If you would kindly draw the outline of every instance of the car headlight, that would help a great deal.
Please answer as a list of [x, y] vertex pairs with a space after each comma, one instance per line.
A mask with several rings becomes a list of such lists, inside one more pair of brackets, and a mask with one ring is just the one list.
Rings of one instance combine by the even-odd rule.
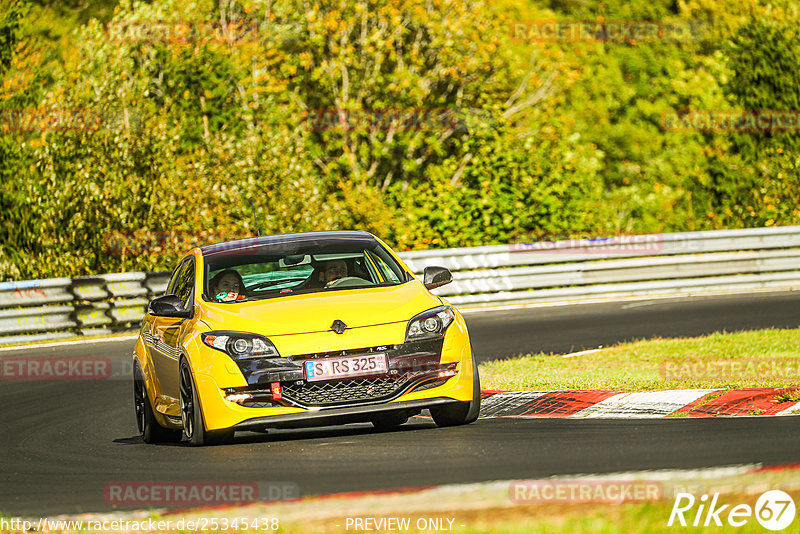
[[406, 341], [408, 341], [443, 335], [447, 328], [455, 320], [455, 314], [450, 306], [440, 306], [421, 313], [413, 317], [408, 324], [406, 336]]
[[201, 334], [201, 338], [204, 344], [210, 347], [224, 352], [235, 359], [267, 358], [280, 357], [279, 353], [275, 347], [269, 339], [261, 335], [235, 332], [211, 332]]

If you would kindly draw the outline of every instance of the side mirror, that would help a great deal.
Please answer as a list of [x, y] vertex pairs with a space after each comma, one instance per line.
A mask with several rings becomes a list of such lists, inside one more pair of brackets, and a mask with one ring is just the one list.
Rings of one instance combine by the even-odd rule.
[[180, 299], [175, 295], [166, 295], [153, 299], [148, 306], [148, 313], [154, 316], [159, 317], [187, 318], [191, 318], [191, 313], [189, 310], [185, 309]]
[[436, 266], [429, 266], [424, 269], [424, 274], [423, 278], [425, 287], [429, 289], [433, 289], [447, 284], [453, 281], [451, 272], [447, 268]]

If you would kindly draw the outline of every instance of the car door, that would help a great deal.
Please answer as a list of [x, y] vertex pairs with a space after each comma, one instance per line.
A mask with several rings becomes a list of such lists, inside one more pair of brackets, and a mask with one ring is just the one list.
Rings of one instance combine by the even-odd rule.
[[[161, 338], [163, 334], [163, 324], [159, 325], [160, 318], [147, 313], [144, 318], [142, 331], [145, 341], [145, 347], [149, 355], [149, 360], [148, 373], [151, 374], [155, 389], [154, 392], [156, 396], [154, 406], [157, 409], [163, 398], [163, 388], [161, 384], [161, 376], [159, 370], [164, 367], [163, 357], [161, 351]], [[180, 262], [173, 272], [163, 294], [164, 296], [173, 294], [181, 274], [186, 262]]]
[[[177, 406], [179, 395], [179, 362], [181, 354], [179, 344], [182, 326], [187, 320], [182, 318], [160, 317], [155, 317], [153, 321], [152, 330], [154, 345], [151, 355], [161, 388], [162, 401], [170, 407], [165, 412], [173, 416]], [[176, 294], [187, 309], [192, 306], [194, 279], [194, 258], [189, 258], [184, 261], [176, 272], [175, 281], [168, 288], [169, 294]]]

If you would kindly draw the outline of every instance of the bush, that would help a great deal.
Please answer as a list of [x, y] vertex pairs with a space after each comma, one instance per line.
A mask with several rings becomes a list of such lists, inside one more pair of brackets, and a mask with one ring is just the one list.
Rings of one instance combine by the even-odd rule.
[[[0, 130], [0, 238], [0, 279], [38, 278], [126, 270], [168, 269], [191, 246], [255, 234], [253, 210], [263, 233], [359, 228], [374, 232], [401, 249], [492, 244], [555, 235], [591, 236], [796, 223], [798, 164], [794, 137], [664, 132], [662, 116], [670, 110], [794, 107], [798, 106], [798, 49], [789, 8], [776, 8], [786, 20], [778, 25], [766, 7], [704, 1], [677, 5], [672, 2], [536, 3], [467, 1], [377, 0], [313, 4], [291, 0], [121, 2], [111, 16], [112, 0], [63, 4], [58, 9], [14, 0], [0, 6], [0, 111], [32, 110], [87, 119], [88, 127]], [[685, 43], [525, 43], [511, 39], [512, 22], [560, 17], [708, 22], [711, 32]]]

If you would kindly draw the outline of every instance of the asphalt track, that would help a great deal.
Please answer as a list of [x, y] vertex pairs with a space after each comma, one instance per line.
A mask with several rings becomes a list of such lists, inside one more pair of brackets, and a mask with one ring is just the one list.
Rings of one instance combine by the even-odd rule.
[[[170, 481], [286, 482], [296, 484], [302, 495], [539, 477], [561, 474], [596, 473], [654, 469], [693, 468], [749, 463], [779, 464], [800, 462], [800, 417], [763, 417], [647, 420], [487, 419], [465, 427], [439, 429], [427, 420], [418, 418], [396, 431], [380, 432], [367, 425], [239, 434], [232, 445], [195, 449], [182, 445], [145, 446], [138, 437], [133, 416], [131, 384], [127, 380], [38, 382], [1, 380], [0, 393], [0, 513], [36, 517], [64, 513], [100, 512], [115, 509], [104, 497], [104, 487], [115, 482]], [[777, 293], [703, 298], [519, 309], [466, 314], [476, 353], [484, 360], [528, 352], [566, 352], [611, 344], [620, 340], [657, 336], [687, 336], [725, 329], [729, 331], [770, 326], [797, 327], [800, 323], [800, 293]], [[108, 356], [116, 362], [127, 360], [134, 342], [126, 341], [2, 352], [0, 356]]]
[[800, 326], [800, 292], [777, 292], [669, 299], [637, 300], [622, 302], [528, 308], [465, 314], [474, 350], [481, 362], [521, 353], [538, 352], [562, 354], [610, 345], [623, 341], [661, 337], [691, 337], [721, 331], [729, 332], [773, 327], [778, 328], [795, 328]]

